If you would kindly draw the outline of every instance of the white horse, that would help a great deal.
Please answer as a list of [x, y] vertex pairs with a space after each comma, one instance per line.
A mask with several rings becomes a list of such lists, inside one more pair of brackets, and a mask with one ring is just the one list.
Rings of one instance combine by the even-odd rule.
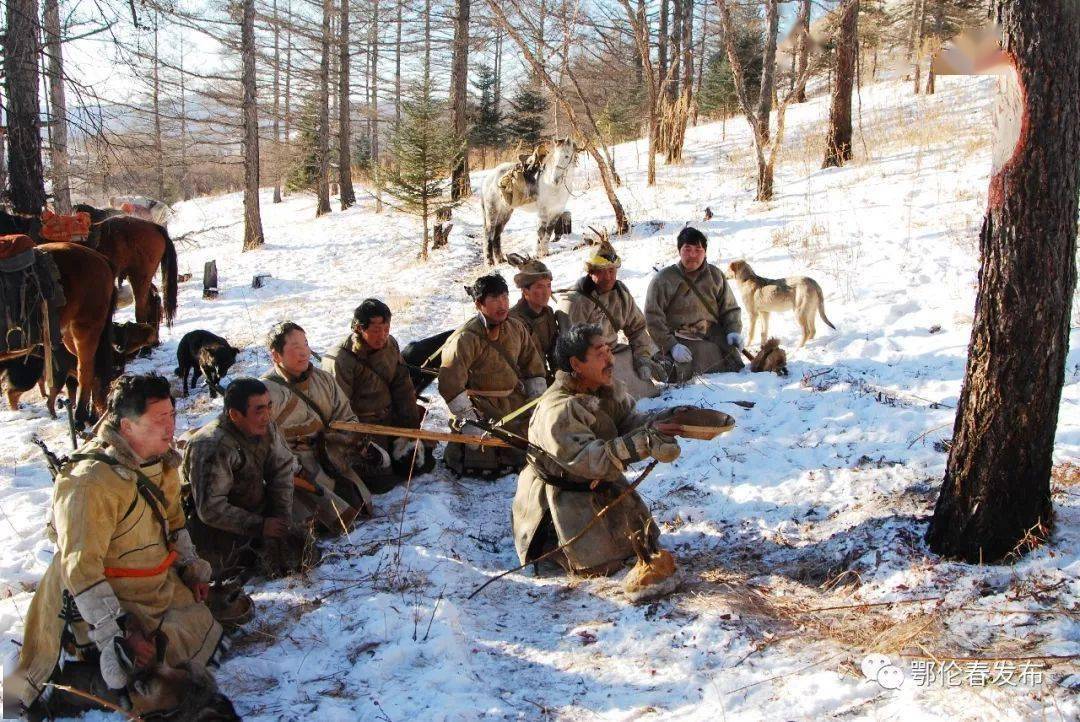
[[[506, 261], [501, 249], [501, 234], [515, 208], [538, 214], [538, 238], [537, 257], [544, 257], [547, 253], [549, 240], [554, 231], [556, 242], [561, 236], [561, 226], [558, 222], [566, 206], [576, 158], [581, 149], [570, 138], [556, 139], [537, 147], [531, 156], [522, 155], [517, 163], [509, 162], [498, 165], [484, 183], [481, 195], [481, 204], [485, 228], [487, 262], [492, 265]], [[534, 182], [526, 177], [522, 202], [511, 206], [499, 184], [517, 168], [533, 168], [538, 162], [540, 167]], [[543, 150], [547, 151], [542, 159], [538, 156]]]

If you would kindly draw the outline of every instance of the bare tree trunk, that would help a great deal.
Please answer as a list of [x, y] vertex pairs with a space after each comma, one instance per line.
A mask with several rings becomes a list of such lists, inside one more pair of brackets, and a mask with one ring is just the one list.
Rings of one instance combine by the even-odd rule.
[[260, 248], [264, 243], [259, 194], [260, 167], [256, 77], [256, 46], [254, 25], [255, 15], [255, 0], [244, 0], [242, 8], [241, 41], [243, 101], [242, 105], [244, 136], [243, 147], [245, 179], [244, 194], [244, 232], [243, 251]]
[[669, 43], [670, 61], [669, 80], [666, 90], [667, 97], [669, 102], [674, 102], [679, 93], [681, 74], [681, 54], [683, 0], [670, 0], [671, 5], [670, 38]]
[[766, 0], [766, 34], [761, 75], [760, 90], [757, 112], [758, 130], [763, 139], [768, 140], [770, 133], [770, 115], [772, 110], [774, 93], [777, 37], [779, 21], [778, 0]]
[[333, 9], [332, 0], [323, 0], [322, 17], [321, 53], [318, 80], [319, 94], [317, 145], [319, 166], [317, 184], [317, 200], [316, 217], [326, 214], [331, 212], [329, 183], [330, 161], [329, 136], [330, 138], [329, 117], [330, 92], [329, 87], [331, 20]]
[[425, 0], [424, 19], [423, 74], [423, 83], [425, 90], [430, 89], [431, 55], [432, 44], [431, 39], [431, 0]]
[[918, 8], [918, 18], [915, 27], [915, 41], [914, 46], [915, 60], [913, 72], [914, 90], [914, 94], [919, 94], [921, 90], [921, 66], [925, 34], [926, 0], [920, 0]]
[[[751, 106], [746, 84], [746, 75], [735, 45], [735, 35], [730, 10], [726, 0], [716, 0], [719, 12], [725, 50], [731, 69], [738, 103], [753, 133], [758, 172], [756, 200], [767, 201], [772, 199], [774, 188], [774, 170], [782, 145], [784, 133], [786, 108], [806, 82], [808, 71], [801, 74], [796, 82], [795, 91], [779, 102], [777, 109], [777, 129], [774, 137], [767, 136], [769, 117], [762, 118], [756, 113], [761, 112], [760, 103], [757, 111]], [[769, 32], [766, 38], [765, 57], [775, 57], [776, 32]], [[769, 0], [770, 25], [776, 26], [777, 0]], [[764, 83], [766, 72], [763, 68], [762, 92], [771, 95], [771, 85], [767, 87]], [[769, 72], [768, 79], [771, 83], [775, 76]]]
[[[292, 125], [291, 102], [292, 74], [292, 27], [291, 0], [288, 0], [286, 8], [286, 48], [284, 102], [284, 122], [283, 137], [286, 149], [289, 147]], [[282, 163], [277, 170], [277, 184], [281, 185], [281, 177], [285, 170], [287, 164]]]
[[501, 28], [496, 28], [494, 46], [494, 57], [493, 68], [494, 76], [493, 103], [497, 112], [501, 109], [502, 89], [502, 59], [503, 37]]
[[829, 125], [827, 132], [825, 155], [822, 167], [836, 167], [841, 166], [852, 157], [852, 134], [851, 111], [852, 93], [856, 69], [856, 55], [858, 44], [858, 24], [859, 0], [847, 0], [842, 7], [835, 45], [835, 82], [832, 89]]
[[41, 152], [39, 105], [39, 33], [37, 0], [8, 0], [6, 4], [6, 34], [4, 38], [4, 73], [7, 107], [8, 172], [12, 205], [16, 212], [36, 215], [42, 211], [46, 201]]
[[160, 100], [160, 68], [159, 45], [159, 12], [155, 9], [154, 16], [153, 39], [152, 76], [152, 96], [155, 168], [157, 188], [157, 198], [166, 202], [165, 177], [165, 164], [162, 131]]
[[468, 148], [466, 144], [468, 95], [467, 91], [469, 38], [469, 28], [471, 5], [470, 0], [457, 0], [457, 11], [454, 34], [450, 86], [450, 101], [454, 134], [461, 147], [453, 162], [451, 173], [450, 199], [455, 202], [468, 196], [471, 192], [469, 175]]
[[[700, 96], [705, 67], [708, 62], [708, 56], [706, 52], [706, 42], [708, 34], [708, 15], [709, 3], [705, 2], [702, 6], [702, 21], [699, 42], [698, 58], [694, 94], [695, 99]], [[699, 110], [699, 103], [695, 102], [693, 107], [692, 116], [692, 122], [696, 126], [698, 122]]]
[[371, 70], [370, 74], [371, 94], [371, 111], [370, 148], [372, 177], [375, 189], [376, 213], [382, 213], [380, 146], [380, 122], [378, 98], [378, 66], [380, 37], [379, 36], [379, 0], [374, 0], [372, 12], [371, 33]]
[[394, 83], [395, 93], [395, 122], [394, 129], [396, 133], [399, 128], [401, 121], [401, 110], [402, 106], [401, 102], [402, 80], [401, 68], [402, 46], [402, 27], [403, 23], [402, 12], [402, 8], [404, 0], [398, 0], [396, 11], [395, 71], [395, 79]]
[[186, 55], [185, 44], [181, 41], [179, 55], [179, 86], [180, 120], [179, 146], [180, 160], [180, 170], [179, 189], [181, 197], [185, 200], [190, 200], [193, 194], [190, 181], [190, 174], [187, 153], [188, 136], [186, 110], [186, 82], [185, 59]]
[[279, 168], [281, 163], [280, 120], [280, 19], [278, 13], [277, 0], [273, 0], [272, 11], [274, 53], [273, 60], [273, 118], [272, 123], [274, 176], [273, 203], [281, 203], [281, 175]]
[[45, 0], [43, 9], [44, 47], [48, 63], [48, 78], [51, 114], [49, 126], [50, 152], [53, 204], [56, 212], [68, 215], [71, 211], [71, 199], [68, 148], [67, 116], [64, 84], [61, 37], [62, 37], [58, 0]]
[[349, 0], [341, 0], [339, 54], [339, 89], [338, 116], [339, 132], [338, 165], [341, 210], [345, 210], [356, 203], [351, 171], [351, 112], [350, 89], [350, 68], [351, 62], [350, 43]]
[[1053, 450], [1069, 343], [1071, 302], [1076, 284], [1075, 263], [1080, 162], [1080, 25], [1080, 4], [1060, 3], [1052, 13], [1040, 4], [997, 0], [995, 17], [1004, 34], [1003, 48], [1017, 72], [1004, 77], [996, 133], [987, 210], [980, 235], [981, 262], [975, 313], [965, 374], [945, 476], [926, 540], [935, 553], [976, 563], [997, 561], [1024, 553], [1047, 537], [1053, 522], [1050, 482]]
[[667, 92], [668, 72], [668, 53], [669, 31], [670, 0], [661, 0], [659, 14], [657, 46], [657, 76], [661, 95]]
[[[0, 133], [0, 192], [7, 188], [8, 174], [8, 156], [7, 149], [8, 139], [6, 133]], [[7, 106], [6, 99], [0, 93], [0, 126], [6, 127], [5, 118], [6, 114], [4, 110]]]
[[[797, 62], [796, 75], [800, 76], [805, 74], [809, 62], [810, 40], [809, 32], [810, 24], [811, 0], [801, 0], [799, 14], [796, 23], [800, 28], [800, 32], [797, 50]], [[796, 93], [794, 102], [799, 103], [806, 102], [805, 86]]]
[[693, 48], [694, 0], [682, 0], [682, 10], [681, 14], [682, 28], [682, 47], [683, 51], [682, 68], [683, 75], [682, 80], [682, 88], [692, 94], [694, 73]]

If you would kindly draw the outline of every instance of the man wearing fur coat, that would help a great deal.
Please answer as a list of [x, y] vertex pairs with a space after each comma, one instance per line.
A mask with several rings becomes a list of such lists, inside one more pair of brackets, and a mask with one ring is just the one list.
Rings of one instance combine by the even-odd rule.
[[669, 577], [674, 574], [674, 560], [658, 546], [659, 530], [644, 502], [635, 490], [626, 495], [589, 529], [588, 525], [600, 509], [616, 501], [629, 485], [623, 473], [629, 465], [650, 457], [667, 463], [679, 457], [680, 448], [674, 435], [681, 428], [664, 422], [673, 410], [645, 414], [635, 411], [635, 401], [614, 378], [615, 358], [600, 326], [579, 323], [559, 337], [557, 348], [558, 370], [555, 383], [543, 394], [530, 421], [529, 440], [542, 451], [531, 455], [529, 464], [520, 475], [512, 509], [512, 526], [516, 549], [522, 564], [534, 560], [563, 545], [587, 529], [583, 536], [549, 558], [569, 572], [585, 576], [610, 575], [623, 568], [627, 559], [636, 555], [646, 561], [658, 554], [665, 554], [671, 565]]
[[[604, 240], [596, 251], [590, 251], [585, 264], [587, 273], [571, 289], [562, 292], [563, 296], [558, 306], [567, 326], [583, 323], [599, 325], [615, 356], [615, 378], [624, 384], [627, 392], [636, 399], [658, 396], [661, 390], [653, 381], [667, 382], [667, 373], [660, 361], [657, 347], [649, 335], [645, 318], [629, 290], [617, 277], [622, 260], [608, 241]], [[618, 343], [618, 332], [624, 333], [629, 345]]]
[[168, 380], [157, 375], [123, 375], [113, 385], [106, 414], [93, 439], [81, 447], [55, 477], [49, 533], [57, 549], [31, 603], [18, 662], [4, 682], [4, 695], [28, 708], [44, 692], [63, 651], [85, 660], [97, 657], [101, 677], [111, 690], [122, 690], [132, 682], [135, 663], [124, 634], [133, 624], [144, 630], [160, 630], [166, 639], [165, 662], [172, 666], [188, 663], [204, 666], [214, 658], [222, 639], [222, 630], [205, 603], [211, 566], [197, 555], [187, 530], [180, 498], [179, 456], [172, 447], [176, 416]]
[[678, 234], [677, 245], [680, 261], [663, 269], [651, 280], [646, 297], [645, 314], [650, 336], [676, 371], [674, 381], [686, 381], [694, 375], [714, 372], [739, 371], [743, 366], [739, 351], [743, 343], [741, 332], [741, 310], [722, 271], [706, 261], [707, 239], [700, 230], [687, 226]]
[[[479, 277], [467, 291], [478, 313], [449, 337], [442, 351], [438, 388], [453, 417], [452, 426], [465, 435], [484, 436], [484, 430], [469, 422], [481, 420], [495, 422], [516, 411], [544, 392], [546, 385], [544, 363], [527, 329], [519, 320], [509, 317], [509, 291], [505, 281], [498, 273]], [[450, 468], [459, 473], [477, 472], [493, 475], [508, 468], [518, 470], [524, 461], [522, 453], [516, 449], [488, 448], [456, 443], [448, 444], [444, 459]], [[530, 415], [526, 410], [502, 426], [506, 429], [524, 436]]]
[[555, 343], [559, 333], [559, 325], [555, 312], [549, 304], [552, 294], [552, 274], [546, 265], [540, 260], [509, 253], [507, 261], [518, 269], [513, 279], [516, 286], [521, 292], [521, 299], [510, 309], [509, 316], [520, 321], [529, 329], [532, 339], [544, 361], [548, 384], [554, 380], [555, 368], [554, 359]]
[[300, 463], [302, 476], [315, 490], [314, 494], [306, 491], [294, 495], [294, 519], [301, 522], [320, 510], [319, 519], [337, 518], [339, 526], [322, 523], [323, 530], [332, 534], [343, 533], [358, 515], [371, 515], [371, 492], [352, 466], [353, 456], [363, 451], [374, 456], [373, 464], [386, 468], [390, 467], [389, 454], [375, 444], [366, 443], [361, 437], [329, 428], [333, 422], [358, 422], [346, 396], [332, 375], [311, 364], [311, 352], [304, 329], [291, 321], [284, 321], [273, 328], [266, 339], [274, 366], [261, 377], [270, 393], [273, 422]]
[[[367, 298], [355, 309], [351, 326], [351, 335], [323, 357], [322, 367], [332, 375], [348, 399], [353, 411], [361, 422], [412, 429], [419, 429], [426, 410], [418, 404], [416, 392], [398, 343], [391, 333], [391, 310], [386, 304], [376, 298]], [[391, 470], [380, 474], [378, 469], [368, 469], [363, 478], [374, 493], [385, 493], [407, 477], [411, 466], [414, 474], [426, 473], [434, 467], [434, 443], [419, 443], [406, 437], [379, 437], [372, 440], [391, 453]]]

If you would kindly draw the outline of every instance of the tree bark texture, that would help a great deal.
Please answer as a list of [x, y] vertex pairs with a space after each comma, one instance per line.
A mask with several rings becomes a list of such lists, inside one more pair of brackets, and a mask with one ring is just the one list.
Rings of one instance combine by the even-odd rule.
[[981, 256], [976, 306], [965, 374], [945, 476], [926, 540], [934, 552], [974, 563], [1001, 560], [1024, 551], [1046, 535], [1052, 524], [1050, 485], [1052, 455], [1069, 341], [1071, 303], [1076, 281], [1075, 262], [1080, 161], [1080, 3], [1065, 2], [1049, 13], [1040, 3], [997, 0], [995, 17], [1004, 34], [1003, 51], [1016, 72], [1004, 77], [996, 119], [988, 206], [980, 234]]
[[351, 112], [350, 89], [350, 67], [351, 63], [350, 38], [349, 0], [341, 0], [339, 37], [338, 106], [339, 145], [338, 154], [339, 197], [341, 209], [345, 210], [354, 205], [356, 201], [351, 172]]
[[332, 0], [323, 0], [321, 51], [319, 70], [319, 98], [317, 143], [319, 166], [317, 185], [317, 200], [316, 217], [326, 214], [331, 212], [329, 184], [330, 161], [329, 138], [330, 134], [329, 121], [329, 103], [330, 99], [329, 84], [331, 17], [333, 10]]
[[858, 43], [858, 26], [859, 0], [847, 0], [840, 10], [841, 14], [835, 45], [835, 70], [831, 96], [831, 103], [823, 168], [841, 166], [852, 157], [852, 120], [851, 113], [852, 97], [856, 68], [856, 55]]
[[37, 0], [7, 0], [6, 31], [3, 44], [7, 119], [8, 161], [11, 200], [14, 210], [21, 213], [39, 214], [44, 206], [46, 198], [45, 194], [41, 150], [39, 104], [39, 28]]
[[259, 194], [260, 171], [259, 131], [257, 104], [256, 74], [255, 5], [255, 0], [244, 0], [242, 11], [241, 42], [243, 102], [242, 106], [244, 137], [243, 147], [245, 183], [244, 192], [244, 251], [259, 248], [264, 243]]
[[468, 73], [469, 29], [471, 5], [470, 0], [457, 0], [457, 10], [453, 43], [451, 71], [450, 103], [453, 122], [453, 132], [462, 147], [454, 159], [451, 174], [451, 200], [457, 201], [470, 195], [470, 184], [468, 160], [468, 149], [464, 142], [467, 132], [468, 88]]

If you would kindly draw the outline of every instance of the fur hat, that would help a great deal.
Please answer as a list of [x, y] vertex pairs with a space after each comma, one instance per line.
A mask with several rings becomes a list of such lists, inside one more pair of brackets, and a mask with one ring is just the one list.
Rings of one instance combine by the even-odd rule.
[[517, 288], [526, 288], [535, 282], [545, 278], [549, 280], [553, 279], [552, 273], [544, 263], [530, 256], [510, 252], [507, 256], [507, 262], [519, 271], [512, 277]]
[[599, 248], [588, 257], [585, 263], [586, 271], [598, 270], [608, 268], [619, 268], [621, 265], [621, 259], [610, 242], [604, 237], [600, 243]]

